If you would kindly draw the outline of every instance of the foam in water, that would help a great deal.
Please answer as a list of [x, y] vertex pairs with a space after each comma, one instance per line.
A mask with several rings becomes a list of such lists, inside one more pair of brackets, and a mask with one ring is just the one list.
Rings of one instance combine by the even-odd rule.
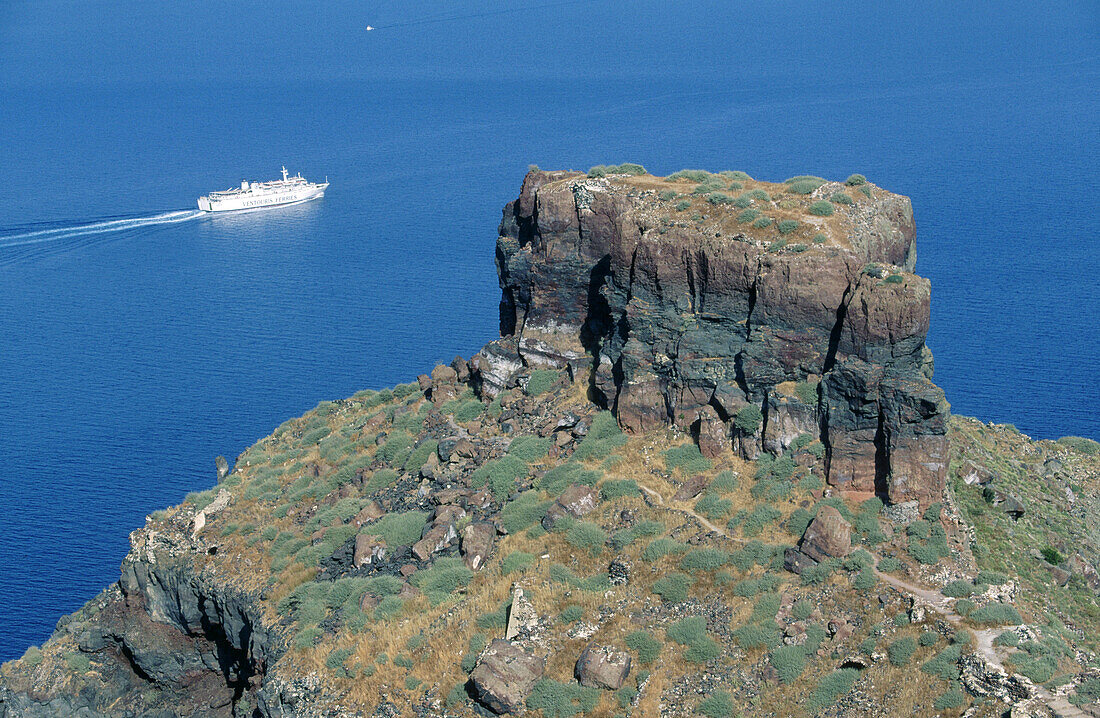
[[82, 236], [114, 232], [130, 229], [187, 221], [201, 216], [203, 212], [196, 210], [182, 210], [137, 217], [70, 225], [16, 234], [0, 236], [0, 249], [61, 240]]

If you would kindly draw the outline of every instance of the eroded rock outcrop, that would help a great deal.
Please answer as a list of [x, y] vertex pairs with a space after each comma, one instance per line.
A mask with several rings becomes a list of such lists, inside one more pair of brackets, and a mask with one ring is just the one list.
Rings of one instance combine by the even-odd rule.
[[[715, 436], [746, 444], [729, 420], [748, 403], [758, 406], [765, 424], [747, 443], [779, 453], [800, 433], [808, 433], [825, 443], [828, 483], [843, 490], [877, 494], [892, 502], [917, 499], [925, 506], [938, 498], [945, 480], [947, 402], [929, 377], [931, 361], [925, 342], [929, 321], [929, 281], [911, 274], [915, 260], [914, 227], [909, 199], [877, 189], [827, 227], [832, 234], [823, 244], [784, 249], [785, 241], [770, 242], [721, 218], [726, 209], [693, 223], [670, 220], [658, 201], [658, 181], [592, 179], [577, 173], [533, 171], [526, 176], [519, 197], [505, 207], [496, 253], [501, 289], [501, 339], [488, 345], [475, 360], [483, 391], [494, 395], [521, 367], [568, 366], [576, 377], [589, 383], [592, 397], [614, 411], [624, 429], [637, 432], [671, 424], [689, 431], [702, 419], [707, 453], [716, 452]], [[899, 278], [886, 283], [870, 263], [893, 264]], [[812, 393], [789, 394], [789, 387], [800, 382], [813, 386]], [[708, 407], [731, 429], [717, 429]]]

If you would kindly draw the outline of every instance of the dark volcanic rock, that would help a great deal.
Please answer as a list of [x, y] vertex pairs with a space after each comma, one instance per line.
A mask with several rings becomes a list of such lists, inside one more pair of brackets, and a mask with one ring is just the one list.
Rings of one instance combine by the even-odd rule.
[[[945, 481], [947, 402], [926, 374], [930, 292], [928, 280], [907, 274], [903, 282], [886, 284], [862, 270], [868, 262], [886, 262], [911, 272], [915, 258], [913, 221], [908, 198], [883, 193], [862, 207], [844, 236], [851, 248], [824, 247], [798, 253], [769, 251], [758, 243], [718, 237], [695, 227], [663, 226], [649, 215], [647, 203], [606, 181], [571, 173], [533, 171], [526, 176], [519, 198], [505, 208], [496, 254], [501, 287], [501, 339], [488, 345], [475, 360], [481, 388], [490, 395], [514, 383], [516, 370], [526, 365], [567, 366], [587, 379], [595, 394], [630, 432], [673, 424], [685, 430], [705, 415], [707, 453], [718, 448], [709, 406], [725, 421], [749, 401], [765, 411], [765, 429], [751, 440], [778, 452], [798, 433], [810, 432], [826, 445], [827, 482], [844, 490], [876, 493], [892, 502], [917, 498], [924, 506], [937, 500]], [[812, 407], [776, 399], [779, 383], [806, 381], [810, 376], [822, 378], [817, 404]]]
[[805, 531], [799, 546], [801, 552], [818, 562], [831, 558], [844, 558], [851, 551], [851, 524], [842, 517], [838, 510], [831, 506], [827, 505], [821, 507]]
[[589, 644], [581, 653], [575, 666], [575, 676], [582, 686], [597, 687], [609, 690], [617, 690], [621, 688], [631, 668], [631, 658], [627, 653], [616, 650], [608, 646]]
[[545, 659], [534, 655], [505, 640], [495, 639], [487, 647], [470, 676], [470, 683], [474, 697], [481, 705], [498, 714], [523, 712], [525, 701], [536, 683], [542, 677], [545, 667]]

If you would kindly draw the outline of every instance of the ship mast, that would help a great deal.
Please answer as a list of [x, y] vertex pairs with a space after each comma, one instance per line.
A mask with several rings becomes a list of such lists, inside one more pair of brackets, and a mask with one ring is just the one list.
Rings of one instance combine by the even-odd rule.
[[288, 180], [288, 172], [284, 165], [282, 168], [282, 174], [284, 183]]

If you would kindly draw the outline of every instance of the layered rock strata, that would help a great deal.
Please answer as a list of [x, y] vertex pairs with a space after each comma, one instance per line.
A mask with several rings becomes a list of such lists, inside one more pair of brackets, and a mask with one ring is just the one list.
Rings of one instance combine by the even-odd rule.
[[[501, 286], [500, 339], [489, 344], [476, 359], [482, 390], [491, 395], [505, 387], [522, 367], [569, 367], [576, 377], [588, 382], [592, 399], [614, 411], [625, 430], [639, 432], [670, 425], [701, 435], [703, 447], [732, 446], [750, 458], [763, 449], [778, 455], [805, 433], [825, 444], [827, 482], [840, 490], [878, 495], [890, 502], [937, 501], [945, 482], [947, 402], [931, 378], [931, 356], [926, 347], [930, 302], [930, 282], [911, 273], [915, 262], [915, 232], [909, 200], [876, 188], [831, 219], [821, 244], [786, 246], [773, 228], [767, 236], [748, 225], [731, 230], [729, 216], [739, 210], [720, 207], [693, 222], [671, 221], [654, 178], [591, 178], [577, 173], [533, 171], [526, 176], [519, 197], [505, 207], [495, 254]], [[756, 431], [738, 427], [733, 419], [747, 405], [756, 405], [762, 418]], [[899, 279], [884, 280], [880, 265], [891, 265]], [[814, 195], [845, 188], [827, 182]]]

